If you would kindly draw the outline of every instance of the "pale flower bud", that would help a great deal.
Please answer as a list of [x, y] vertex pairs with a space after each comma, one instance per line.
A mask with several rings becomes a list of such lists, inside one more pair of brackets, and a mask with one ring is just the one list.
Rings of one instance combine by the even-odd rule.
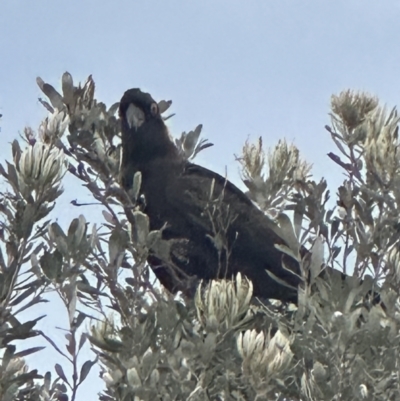
[[199, 320], [203, 322], [206, 326], [211, 324], [212, 326], [216, 325], [225, 329], [233, 328], [243, 324], [250, 319], [251, 314], [249, 308], [253, 290], [252, 282], [247, 279], [242, 277], [239, 272], [234, 281], [226, 280], [212, 280], [203, 293], [200, 285], [196, 293], [196, 307]]
[[52, 187], [58, 184], [66, 173], [66, 159], [63, 151], [40, 142], [36, 142], [35, 145], [26, 148], [22, 153], [18, 162], [16, 162], [20, 180], [22, 180], [24, 184], [34, 190], [39, 191], [44, 189], [47, 187]]

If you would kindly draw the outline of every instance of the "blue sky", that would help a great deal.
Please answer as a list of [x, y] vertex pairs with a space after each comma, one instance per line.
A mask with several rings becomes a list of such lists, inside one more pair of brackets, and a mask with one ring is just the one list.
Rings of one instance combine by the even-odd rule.
[[[335, 148], [323, 126], [329, 123], [329, 104], [331, 95], [347, 88], [366, 90], [376, 95], [391, 107], [400, 102], [400, 83], [397, 76], [400, 67], [400, 31], [398, 27], [400, 3], [396, 1], [342, 0], [331, 1], [211, 0], [81, 1], [57, 2], [49, 0], [31, 1], [2, 0], [0, 14], [0, 102], [2, 146], [0, 150], [0, 159], [11, 158], [7, 145], [27, 125], [37, 128], [46, 112], [36, 99], [42, 95], [35, 81], [36, 75], [58, 87], [62, 73], [69, 70], [76, 81], [84, 81], [89, 74], [93, 74], [98, 99], [110, 104], [118, 100], [127, 88], [140, 87], [150, 92], [156, 100], [173, 99], [172, 111], [177, 113], [170, 125], [172, 134], [177, 135], [202, 123], [204, 136], [216, 145], [203, 152], [196, 161], [223, 174], [227, 166], [229, 179], [239, 184], [238, 165], [234, 160], [234, 154], [239, 154], [244, 141], [262, 136], [266, 146], [273, 146], [282, 137], [295, 142], [306, 159], [313, 164], [316, 177], [326, 176], [333, 192], [342, 179], [341, 172], [325, 155]], [[67, 189], [59, 206], [66, 222], [85, 211], [69, 207], [70, 200], [86, 196], [79, 189], [79, 182]], [[98, 390], [98, 382], [90, 380], [78, 398], [89, 396]], [[48, 322], [48, 330], [55, 326], [53, 322]]]

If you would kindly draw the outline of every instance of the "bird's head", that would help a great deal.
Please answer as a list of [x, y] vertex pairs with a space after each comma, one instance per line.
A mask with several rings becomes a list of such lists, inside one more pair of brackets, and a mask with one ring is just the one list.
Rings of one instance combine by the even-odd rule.
[[121, 131], [122, 153], [121, 167], [124, 172], [124, 187], [128, 188], [132, 182], [131, 175], [136, 171], [141, 171], [152, 162], [161, 158], [163, 159], [178, 160], [179, 155], [176, 147], [169, 135], [168, 130], [160, 114], [159, 106], [149, 93], [142, 92], [140, 89], [128, 89], [121, 98], [119, 109], [119, 114], [121, 121]]
[[120, 102], [119, 113], [121, 119], [129, 128], [137, 130], [139, 128], [146, 122], [156, 119], [161, 119], [158, 105], [149, 93], [142, 92], [139, 88], [130, 89], [125, 92]]

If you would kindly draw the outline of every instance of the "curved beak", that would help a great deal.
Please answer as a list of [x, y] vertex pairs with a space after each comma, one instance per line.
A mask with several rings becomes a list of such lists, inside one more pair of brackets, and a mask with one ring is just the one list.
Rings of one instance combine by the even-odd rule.
[[128, 107], [125, 114], [125, 119], [130, 129], [131, 128], [135, 128], [136, 130], [144, 123], [145, 119], [145, 114], [142, 110], [131, 103]]

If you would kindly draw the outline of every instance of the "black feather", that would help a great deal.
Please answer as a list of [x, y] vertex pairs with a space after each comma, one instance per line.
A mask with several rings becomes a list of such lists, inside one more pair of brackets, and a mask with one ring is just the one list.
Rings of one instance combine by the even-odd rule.
[[[176, 240], [176, 246], [172, 248], [169, 263], [150, 256], [148, 262], [163, 285], [172, 292], [179, 290], [190, 292], [196, 279], [231, 278], [239, 271], [253, 281], [255, 296], [297, 302], [297, 287], [299, 283], [299, 267], [296, 261], [276, 249], [274, 244], [285, 244], [277, 233], [278, 227], [260, 211], [242, 191], [217, 173], [184, 160], [171, 140], [163, 120], [158, 112], [157, 104], [150, 95], [137, 89], [127, 90], [120, 101], [120, 110], [123, 154], [121, 168], [121, 184], [127, 190], [131, 188], [135, 172], [140, 171], [142, 175], [142, 185], [141, 192], [146, 200], [145, 212], [150, 217], [150, 229], [161, 229], [167, 222], [167, 226], [163, 232], [163, 239]], [[130, 127], [126, 113], [130, 105], [134, 105], [144, 113], [144, 121], [140, 126]], [[293, 270], [294, 274], [282, 267], [282, 258], [285, 258], [285, 266]], [[267, 269], [279, 279], [279, 283], [268, 274]], [[230, 221], [228, 228], [224, 233], [226, 221]], [[215, 239], [215, 234], [219, 231], [223, 233]]]

